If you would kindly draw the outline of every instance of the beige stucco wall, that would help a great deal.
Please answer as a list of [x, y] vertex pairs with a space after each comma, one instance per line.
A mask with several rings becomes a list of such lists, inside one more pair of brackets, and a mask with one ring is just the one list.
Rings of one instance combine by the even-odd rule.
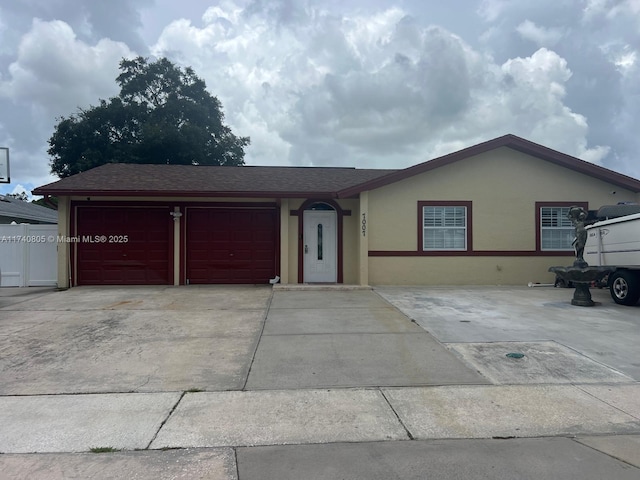
[[[536, 234], [535, 202], [588, 202], [591, 210], [603, 205], [638, 199], [636, 194], [613, 185], [507, 148], [499, 149], [463, 160], [371, 191], [368, 200], [369, 249], [375, 251], [418, 251], [418, 201], [472, 201], [473, 251], [534, 251]], [[435, 257], [413, 256], [409, 257], [369, 257], [369, 283], [375, 284], [520, 284], [532, 281], [550, 281], [554, 277], [546, 271], [548, 266], [566, 264], [572, 257]]]
[[368, 238], [369, 240], [368, 223], [369, 210], [368, 207], [369, 192], [365, 191], [360, 193], [359, 198], [358, 213], [357, 217], [358, 221], [358, 268], [359, 266], [358, 284], [363, 285], [369, 285], [369, 261], [368, 257], [369, 247]]
[[358, 253], [359, 245], [359, 236], [360, 224], [358, 216], [359, 210], [359, 204], [358, 200], [349, 200], [339, 200], [338, 202], [343, 210], [351, 210], [351, 216], [343, 216], [343, 257], [344, 273], [343, 283], [348, 284], [358, 284], [359, 278], [359, 257]]
[[280, 206], [280, 267], [277, 272], [280, 276], [281, 283], [286, 284], [290, 283], [289, 268], [289, 230], [290, 214], [289, 199], [282, 199]]
[[[57, 270], [58, 268], [57, 282], [58, 288], [69, 288], [70, 269], [69, 244], [64, 242], [57, 242]], [[70, 221], [70, 205], [68, 197], [58, 197], [58, 237], [69, 237]]]
[[[288, 261], [289, 283], [295, 284], [298, 283], [298, 216], [289, 216], [289, 230], [288, 234], [289, 242]], [[304, 200], [300, 199], [289, 199], [289, 210], [296, 210], [300, 207]]]
[[371, 285], [519, 285], [526, 285], [530, 282], [535, 283], [554, 283], [554, 274], [548, 272], [548, 267], [554, 265], [570, 265], [575, 257], [567, 257], [371, 257], [369, 262], [370, 280]]

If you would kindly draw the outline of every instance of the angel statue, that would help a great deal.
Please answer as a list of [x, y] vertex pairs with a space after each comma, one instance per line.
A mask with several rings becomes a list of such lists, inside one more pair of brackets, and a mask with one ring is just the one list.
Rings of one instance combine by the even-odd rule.
[[587, 212], [582, 207], [572, 206], [569, 210], [567, 216], [571, 221], [575, 229], [575, 237], [572, 243], [574, 247], [576, 256], [576, 262], [581, 264], [586, 263], [583, 258], [584, 250], [587, 238], [587, 232], [585, 228], [585, 221], [587, 217]]

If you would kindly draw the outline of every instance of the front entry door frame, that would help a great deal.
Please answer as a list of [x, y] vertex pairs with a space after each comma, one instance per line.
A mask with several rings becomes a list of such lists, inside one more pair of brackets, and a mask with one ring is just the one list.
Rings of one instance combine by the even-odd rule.
[[304, 222], [303, 246], [304, 269], [304, 283], [337, 283], [337, 215], [335, 210], [305, 210], [303, 214]]
[[337, 283], [343, 283], [343, 216], [351, 216], [351, 210], [344, 210], [337, 202], [332, 199], [314, 198], [306, 200], [298, 209], [290, 211], [290, 214], [297, 217], [298, 221], [298, 283], [304, 283], [304, 210], [310, 210], [313, 203], [324, 203], [332, 207], [336, 211], [337, 235], [337, 253], [336, 257], [337, 265]]

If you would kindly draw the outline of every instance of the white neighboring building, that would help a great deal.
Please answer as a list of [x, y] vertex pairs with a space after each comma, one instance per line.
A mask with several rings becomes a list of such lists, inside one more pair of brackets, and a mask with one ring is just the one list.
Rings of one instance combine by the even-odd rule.
[[57, 211], [4, 195], [0, 195], [0, 224], [22, 223], [39, 224], [57, 224]]
[[57, 286], [57, 211], [17, 199], [0, 195], [0, 287]]

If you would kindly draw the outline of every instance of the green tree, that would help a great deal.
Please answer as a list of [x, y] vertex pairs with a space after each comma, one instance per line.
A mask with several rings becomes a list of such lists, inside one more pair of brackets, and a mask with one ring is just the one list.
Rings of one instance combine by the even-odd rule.
[[62, 178], [108, 163], [180, 164], [191, 165], [244, 165], [244, 149], [250, 142], [249, 137], [238, 137], [223, 123], [224, 115], [219, 100], [208, 92], [204, 81], [198, 77], [190, 67], [182, 69], [165, 58], [152, 62], [142, 57], [129, 60], [123, 59], [120, 64], [121, 74], [115, 79], [121, 89], [119, 95], [108, 100], [100, 99], [98, 105], [69, 116], [60, 118], [49, 141], [48, 153], [51, 157], [51, 172]]
[[4, 196], [27, 202], [29, 201], [27, 193], [23, 191], [19, 193], [9, 193], [4, 195]]
[[52, 196], [50, 196], [46, 201], [45, 198], [40, 198], [36, 200], [32, 200], [31, 204], [32, 203], [46, 208], [57, 210], [58, 202], [58, 197]]

